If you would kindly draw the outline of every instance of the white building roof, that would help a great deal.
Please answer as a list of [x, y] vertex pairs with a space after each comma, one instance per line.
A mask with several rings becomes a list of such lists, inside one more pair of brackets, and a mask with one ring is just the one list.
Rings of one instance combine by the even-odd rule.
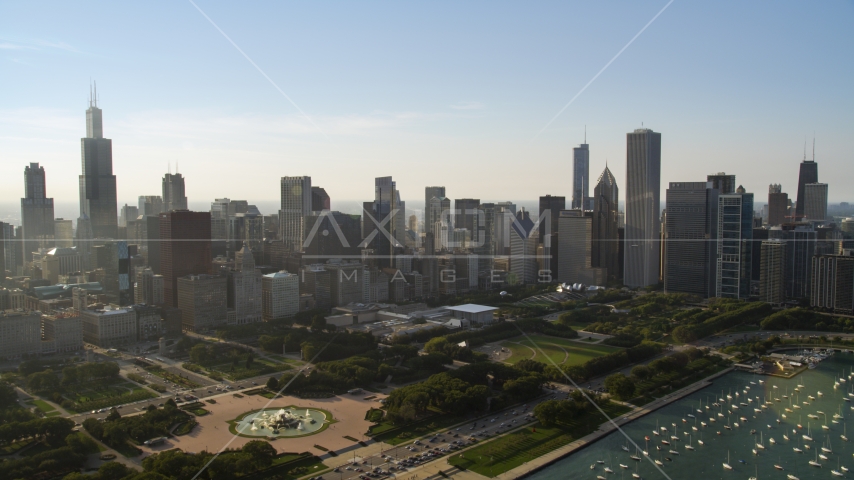
[[455, 306], [443, 307], [449, 310], [462, 312], [467, 313], [481, 313], [493, 311], [498, 309], [498, 307], [485, 306], [481, 305], [473, 304], [466, 304], [464, 305]]

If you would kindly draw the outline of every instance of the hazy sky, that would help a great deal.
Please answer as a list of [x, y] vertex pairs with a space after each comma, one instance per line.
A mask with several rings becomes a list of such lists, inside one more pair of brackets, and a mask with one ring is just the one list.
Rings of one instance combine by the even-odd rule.
[[830, 184], [830, 201], [854, 200], [854, 27], [854, 5], [851, 1], [673, 2], [543, 133], [537, 133], [667, 4], [667, 0], [611, 2], [224, 2], [196, 0], [196, 4], [280, 87], [280, 92], [188, 1], [163, 2], [3, 2], [0, 7], [0, 202], [14, 202], [23, 195], [22, 171], [29, 162], [41, 162], [48, 171], [48, 193], [59, 202], [76, 202], [90, 78], [97, 81], [106, 137], [113, 139], [114, 172], [118, 175], [119, 202], [133, 203], [139, 194], [160, 194], [160, 179], [170, 163], [186, 176], [190, 204], [223, 196], [259, 202], [277, 200], [280, 175], [309, 175], [335, 199], [371, 200], [374, 176], [393, 176], [405, 200], [423, 198], [424, 185], [446, 185], [449, 197], [524, 200], [547, 194], [570, 196], [572, 147], [583, 142], [586, 124], [594, 182], [607, 162], [625, 191], [625, 134], [642, 125], [663, 133], [662, 192], [669, 181], [699, 181], [708, 173], [727, 171], [764, 203], [769, 183], [781, 183], [792, 199], [796, 194], [798, 165], [815, 132], [819, 179]]

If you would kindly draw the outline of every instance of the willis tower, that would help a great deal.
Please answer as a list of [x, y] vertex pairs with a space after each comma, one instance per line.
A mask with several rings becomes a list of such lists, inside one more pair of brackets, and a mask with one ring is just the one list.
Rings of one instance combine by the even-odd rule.
[[80, 219], [90, 225], [92, 238], [116, 238], [118, 233], [116, 177], [112, 170], [112, 141], [103, 137], [102, 111], [98, 106], [96, 86], [90, 93], [89, 107], [86, 112], [86, 137], [81, 139], [82, 165], [82, 173], [79, 177], [80, 199]]

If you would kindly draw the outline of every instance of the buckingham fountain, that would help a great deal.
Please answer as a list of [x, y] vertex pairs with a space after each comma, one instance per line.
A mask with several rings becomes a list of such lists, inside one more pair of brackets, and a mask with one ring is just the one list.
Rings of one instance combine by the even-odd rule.
[[324, 411], [314, 409], [295, 407], [287, 407], [276, 409], [265, 409], [246, 414], [235, 423], [236, 433], [246, 436], [269, 437], [293, 437], [313, 434], [322, 429], [331, 419]]

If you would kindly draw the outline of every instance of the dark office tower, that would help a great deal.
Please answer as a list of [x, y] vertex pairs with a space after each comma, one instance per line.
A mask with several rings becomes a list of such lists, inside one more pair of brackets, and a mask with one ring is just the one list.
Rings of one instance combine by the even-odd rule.
[[711, 174], [707, 176], [707, 181], [712, 183], [712, 188], [718, 190], [719, 194], [725, 194], [734, 193], [736, 189], [736, 175], [728, 175], [722, 171], [716, 174]]
[[21, 213], [24, 243], [24, 261], [32, 261], [32, 253], [39, 248], [50, 248], [54, 246], [54, 199], [46, 197], [45, 169], [37, 163], [31, 163], [25, 170], [25, 197], [21, 199]]
[[744, 192], [743, 188], [739, 187], [735, 193], [719, 195], [718, 200], [717, 264], [716, 273], [716, 296], [723, 298], [748, 299], [750, 292], [750, 285], [752, 277], [753, 205], [753, 194]]
[[706, 298], [715, 296], [715, 274], [717, 249], [713, 240], [717, 238], [718, 209], [718, 191], [712, 187], [712, 182], [671, 182], [666, 193], [667, 214], [666, 214], [664, 255], [665, 261], [663, 274], [665, 291], [687, 293]]
[[200, 274], [212, 274], [212, 262], [210, 241], [211, 235], [210, 212], [194, 212], [183, 210], [163, 213], [159, 216], [160, 230], [160, 273], [164, 278], [164, 301], [167, 306], [178, 307], [178, 279], [187, 275]]
[[396, 249], [405, 245], [405, 204], [401, 199], [400, 194], [392, 177], [376, 177], [375, 182], [375, 198], [373, 202], [363, 202], [362, 233], [364, 241], [360, 244], [360, 248], [372, 250], [379, 267], [384, 268], [394, 266], [393, 257]]
[[775, 226], [780, 225], [785, 222], [788, 215], [788, 204], [789, 202], [787, 193], [782, 193], [780, 184], [769, 184], [768, 207], [768, 226]]
[[478, 207], [481, 203], [479, 199], [464, 198], [464, 199], [454, 199], [454, 229], [466, 229], [472, 242], [478, 242], [479, 234], [483, 227], [482, 222], [479, 221]]
[[782, 241], [786, 244], [784, 280], [787, 298], [794, 299], [802, 299], [809, 298], [811, 294], [811, 284], [812, 260], [815, 255], [817, 234], [812, 225], [804, 223], [787, 223], [778, 227], [774, 227], [769, 230], [769, 239]]
[[627, 158], [625, 236], [627, 244], [624, 253], [623, 283], [630, 288], [643, 287], [659, 283], [660, 257], [660, 178], [661, 156], [661, 134], [645, 128], [641, 128], [627, 134]]
[[798, 185], [797, 199], [795, 215], [796, 218], [803, 218], [805, 214], [804, 206], [805, 207], [807, 194], [806, 189], [806, 184], [818, 183], [818, 169], [817, 164], [814, 160], [808, 160], [804, 159], [800, 166]]
[[362, 239], [361, 234], [360, 216], [346, 214], [336, 211], [329, 211], [324, 212], [316, 211], [305, 218], [307, 233], [303, 246], [304, 256], [308, 263], [324, 263], [333, 258], [358, 259], [359, 253], [358, 246]]
[[160, 214], [145, 217], [147, 242], [146, 243], [148, 255], [148, 265], [155, 274], [161, 274], [161, 259], [160, 222]]
[[91, 269], [94, 263], [91, 258], [91, 249], [93, 245], [93, 237], [92, 224], [88, 216], [84, 214], [77, 219], [77, 226], [75, 234], [75, 244], [82, 257], [83, 271]]
[[307, 176], [296, 176], [292, 177], [281, 177], [280, 184], [280, 209], [279, 213], [280, 223], [280, 237], [286, 246], [292, 251], [300, 252], [305, 236], [305, 217], [311, 213], [312, 194], [311, 177]]
[[5, 280], [6, 276], [6, 256], [5, 252], [6, 242], [6, 228], [7, 224], [0, 222], [0, 283]]
[[619, 272], [618, 255], [618, 208], [619, 190], [615, 178], [607, 166], [601, 174], [594, 189], [594, 201], [592, 229], [591, 264], [593, 268], [606, 268], [608, 277], [616, 278]]
[[102, 111], [97, 105], [97, 93], [95, 89], [90, 98], [90, 105], [86, 112], [87, 124], [87, 136], [81, 139], [82, 161], [82, 174], [79, 178], [81, 217], [86, 216], [90, 220], [93, 238], [116, 238], [118, 218], [116, 180], [112, 167], [112, 147], [111, 140], [103, 137]]
[[[561, 211], [566, 209], [566, 201], [564, 196], [557, 196], [547, 195], [539, 197], [539, 212], [538, 217], [540, 222], [538, 227], [540, 244], [545, 244], [547, 236], [549, 239], [548, 244], [550, 255], [548, 266], [543, 265], [545, 270], [550, 270], [552, 278], [558, 279], [559, 262], [558, 221]], [[543, 216], [548, 211], [548, 220]]]
[[185, 210], [188, 208], [187, 203], [187, 198], [185, 194], [185, 182], [183, 176], [179, 173], [172, 174], [168, 173], [162, 178], [162, 198], [164, 211], [167, 212], [174, 210]]
[[312, 186], [311, 190], [312, 194], [312, 203], [311, 212], [319, 212], [325, 210], [331, 210], [331, 201], [329, 196], [324, 188], [320, 187]]
[[573, 149], [573, 186], [571, 204], [571, 209], [583, 209], [585, 200], [589, 195], [589, 145], [584, 143]]

